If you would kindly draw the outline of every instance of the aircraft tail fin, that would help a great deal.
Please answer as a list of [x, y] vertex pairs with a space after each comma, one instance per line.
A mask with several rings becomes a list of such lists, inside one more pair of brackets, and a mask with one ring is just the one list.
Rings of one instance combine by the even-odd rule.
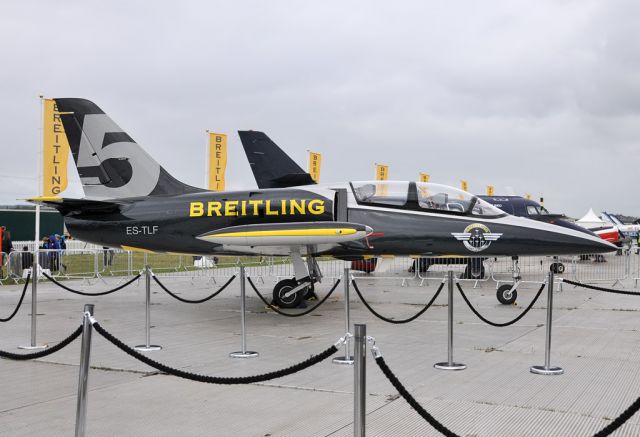
[[239, 135], [257, 184], [259, 188], [283, 188], [295, 186], [310, 185], [315, 184], [309, 173], [306, 172], [294, 161], [263, 132], [255, 131], [238, 131]]
[[55, 101], [83, 187], [86, 197], [93, 199], [111, 199], [160, 195], [181, 194], [205, 190], [184, 184], [173, 177], [146, 152], [140, 146], [94, 103], [88, 100], [75, 98], [56, 98]]

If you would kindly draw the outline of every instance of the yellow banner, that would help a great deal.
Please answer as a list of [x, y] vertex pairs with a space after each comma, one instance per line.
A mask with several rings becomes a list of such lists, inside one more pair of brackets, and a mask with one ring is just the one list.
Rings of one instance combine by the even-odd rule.
[[209, 133], [210, 138], [209, 141], [210, 145], [209, 152], [209, 178], [208, 189], [214, 191], [224, 191], [225, 187], [225, 175], [227, 163], [227, 134]]
[[532, 195], [530, 193], [526, 193], [525, 196], [525, 197], [527, 200], [531, 200]]
[[[388, 179], [388, 165], [376, 164], [376, 180], [384, 181]], [[387, 184], [376, 184], [376, 195], [379, 196], [383, 196], [383, 197], [388, 195], [388, 188]]]
[[44, 99], [43, 153], [43, 196], [56, 196], [66, 189], [68, 183], [67, 170], [69, 151], [69, 146], [68, 142], [56, 103], [53, 99]]
[[490, 196], [494, 196], [494, 186], [492, 185], [488, 185], [487, 188], [487, 195]]
[[376, 164], [376, 180], [387, 180], [388, 178], [388, 165], [378, 164]]
[[308, 171], [312, 178], [316, 183], [320, 183], [321, 161], [321, 154], [315, 152], [309, 151], [309, 162]]
[[464, 191], [468, 191], [468, 182], [465, 180], [461, 180], [461, 189]]
[[430, 176], [429, 174], [420, 172], [420, 182], [429, 182]]

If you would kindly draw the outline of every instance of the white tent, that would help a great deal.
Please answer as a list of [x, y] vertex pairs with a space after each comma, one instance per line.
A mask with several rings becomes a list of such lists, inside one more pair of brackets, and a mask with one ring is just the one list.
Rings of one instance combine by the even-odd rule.
[[577, 220], [578, 224], [586, 228], [590, 228], [601, 227], [607, 225], [607, 223], [600, 219], [591, 208], [581, 219]]

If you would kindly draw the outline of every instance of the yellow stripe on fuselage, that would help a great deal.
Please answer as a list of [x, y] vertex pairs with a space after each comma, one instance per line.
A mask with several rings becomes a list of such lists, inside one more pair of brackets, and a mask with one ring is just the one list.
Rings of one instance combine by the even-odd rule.
[[326, 228], [322, 229], [276, 230], [251, 231], [241, 232], [234, 232], [210, 235], [205, 237], [213, 238], [226, 237], [295, 237], [318, 236], [327, 236], [352, 235], [358, 232], [354, 229], [350, 228]]

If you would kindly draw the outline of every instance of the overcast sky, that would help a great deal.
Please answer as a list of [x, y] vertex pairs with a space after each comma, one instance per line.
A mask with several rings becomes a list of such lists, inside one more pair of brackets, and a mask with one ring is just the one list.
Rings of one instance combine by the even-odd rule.
[[[459, 179], [468, 179], [472, 193], [484, 193], [487, 184], [496, 185], [496, 194], [543, 194], [548, 208], [580, 218], [589, 208], [640, 215], [640, 29], [640, 2], [636, 1], [377, 1], [146, 1], [58, 1], [4, 2], [0, 18], [0, 127], [0, 205], [36, 194], [36, 152], [39, 142], [39, 93], [49, 97], [83, 97], [94, 101], [178, 179], [193, 185], [204, 186], [206, 129], [229, 134], [228, 188], [236, 189], [256, 186], [236, 132], [245, 129], [263, 130], [305, 169], [308, 148], [323, 153], [322, 182], [374, 179], [374, 162], [389, 164], [390, 179], [417, 179], [420, 170], [431, 174], [431, 181], [459, 186]], [[67, 196], [82, 196], [76, 173]]]

